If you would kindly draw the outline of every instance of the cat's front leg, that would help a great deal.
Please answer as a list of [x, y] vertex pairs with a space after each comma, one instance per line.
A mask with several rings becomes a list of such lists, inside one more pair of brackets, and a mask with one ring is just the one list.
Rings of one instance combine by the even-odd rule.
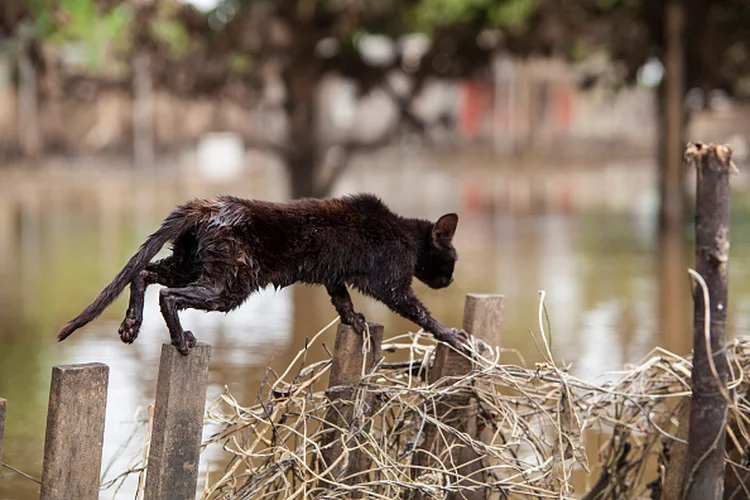
[[331, 301], [340, 317], [343, 324], [351, 326], [358, 334], [364, 334], [366, 327], [366, 320], [363, 314], [355, 311], [351, 298], [344, 284], [338, 284], [334, 285], [326, 285]]
[[468, 335], [462, 330], [453, 328], [449, 328], [443, 325], [431, 315], [427, 308], [416, 296], [410, 286], [390, 294], [376, 293], [375, 297], [385, 304], [395, 312], [412, 321], [434, 335], [437, 340], [445, 342], [449, 344], [458, 350], [464, 349], [468, 341]]

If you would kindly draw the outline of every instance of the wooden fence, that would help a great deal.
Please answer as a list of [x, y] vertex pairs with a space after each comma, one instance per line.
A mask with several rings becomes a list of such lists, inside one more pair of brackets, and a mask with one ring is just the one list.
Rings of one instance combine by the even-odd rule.
[[[40, 500], [97, 499], [99, 491], [109, 367], [102, 363], [53, 366], [48, 410]], [[146, 473], [145, 500], [190, 499], [196, 496], [199, 458], [209, 370], [210, 346], [199, 343], [184, 357], [168, 343], [162, 347]], [[344, 402], [351, 396], [351, 387], [360, 381], [364, 371], [375, 370], [381, 357], [382, 326], [370, 322], [369, 334], [363, 338], [346, 325], [338, 326], [327, 394], [334, 404], [327, 421], [335, 423], [324, 436], [322, 444], [323, 460], [330, 466], [340, 455], [340, 435], [336, 429], [357, 425], [356, 417]], [[488, 343], [500, 346], [503, 296], [498, 295], [470, 295], [466, 299], [464, 330]], [[435, 377], [463, 375], [473, 368], [465, 357], [454, 352], [446, 345], [439, 344], [435, 359]], [[331, 475], [356, 477], [356, 473], [369, 467], [367, 457], [363, 455], [347, 461], [342, 468], [331, 467]], [[463, 431], [479, 437], [477, 426], [466, 416], [467, 402], [459, 402], [461, 410], [449, 416], [461, 424]], [[467, 470], [478, 469], [478, 460], [471, 449], [457, 449], [456, 460]], [[6, 401], [0, 398], [0, 461], [2, 456]], [[445, 401], [446, 409], [457, 403]], [[427, 439], [433, 434], [435, 430], [427, 429]], [[375, 410], [372, 400], [369, 414]]]
[[[109, 367], [102, 363], [53, 366], [46, 428], [40, 500], [98, 499], [109, 372]], [[210, 354], [210, 346], [198, 343], [188, 356], [182, 356], [169, 344], [163, 344], [158, 377], [152, 436], [149, 451], [144, 498], [156, 500], [195, 498]], [[0, 460], [2, 460], [6, 400], [0, 398]]]

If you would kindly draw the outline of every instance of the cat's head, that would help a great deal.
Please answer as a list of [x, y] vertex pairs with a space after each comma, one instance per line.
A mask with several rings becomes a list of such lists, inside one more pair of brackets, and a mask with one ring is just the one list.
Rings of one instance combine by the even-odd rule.
[[429, 236], [418, 256], [415, 271], [415, 277], [431, 288], [436, 289], [447, 287], [453, 280], [453, 274], [455, 263], [457, 259], [457, 254], [452, 244], [452, 240], [458, 223], [458, 215], [451, 213], [442, 216], [435, 224], [431, 225]]

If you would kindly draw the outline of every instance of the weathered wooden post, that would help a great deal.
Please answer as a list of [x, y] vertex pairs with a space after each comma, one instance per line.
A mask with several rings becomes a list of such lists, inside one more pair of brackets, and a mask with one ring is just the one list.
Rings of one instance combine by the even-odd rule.
[[46, 430], [40, 500], [98, 499], [109, 368], [103, 363], [57, 366], [53, 367]]
[[0, 463], [2, 463], [3, 451], [4, 433], [4, 429], [6, 414], [6, 400], [0, 397]]
[[[718, 499], [723, 496], [725, 463], [724, 454], [726, 437], [728, 364], [725, 345], [728, 290], [729, 227], [730, 190], [729, 177], [735, 168], [731, 160], [732, 150], [729, 146], [706, 145], [699, 143], [688, 145], [684, 159], [697, 168], [697, 194], [695, 219], [696, 237], [696, 271], [703, 279], [707, 287], [710, 309], [705, 306], [703, 286], [695, 282], [693, 295], [694, 303], [692, 393], [688, 439], [687, 473], [684, 486], [687, 499], [701, 500]], [[706, 328], [709, 328], [711, 360], [707, 352]]]
[[193, 499], [196, 494], [200, 448], [210, 359], [210, 345], [198, 342], [187, 356], [182, 356], [172, 344], [163, 344], [157, 386], [152, 434], [147, 465], [145, 492], [145, 500]]
[[[355, 386], [361, 381], [363, 373], [370, 373], [377, 365], [381, 358], [381, 346], [384, 328], [381, 324], [369, 323], [369, 343], [365, 345], [366, 338], [353, 330], [350, 326], [339, 324], [336, 336], [329, 385], [326, 394], [332, 405], [326, 415], [326, 430], [321, 439], [323, 467], [327, 469], [341, 457], [339, 464], [328, 472], [331, 477], [340, 480], [351, 477], [347, 482], [351, 484], [362, 480], [354, 475], [369, 468], [369, 461], [365, 453], [357, 447], [366, 442], [355, 434], [346, 444], [346, 448], [355, 448], [351, 451], [345, 450], [340, 431], [335, 431], [336, 427], [347, 429], [357, 428], [370, 424], [367, 420], [375, 411], [375, 398], [369, 394], [357, 402]], [[342, 453], [348, 454], [341, 458]]]
[[[493, 346], [500, 346], [501, 342], [504, 296], [497, 294], [468, 294], [466, 298], [463, 325], [463, 329], [469, 334]], [[479, 412], [476, 402], [467, 396], [446, 398], [437, 404], [438, 418], [475, 439], [480, 439]], [[456, 377], [465, 375], [471, 372], [473, 364], [470, 358], [453, 350], [444, 343], [437, 345], [434, 363], [428, 379], [431, 384], [443, 377]], [[457, 484], [468, 486], [475, 482], [484, 483], [481, 458], [472, 448], [461, 445], [454, 448], [452, 463], [456, 464], [458, 473], [470, 481], [461, 481]], [[420, 449], [415, 453], [414, 464], [419, 467], [412, 470], [412, 476], [420, 475], [420, 467], [424, 467], [429, 461], [429, 454], [420, 450], [430, 451], [436, 443], [437, 427], [428, 424]], [[447, 498], [476, 499], [485, 498], [485, 492], [479, 489], [453, 494], [449, 494]]]

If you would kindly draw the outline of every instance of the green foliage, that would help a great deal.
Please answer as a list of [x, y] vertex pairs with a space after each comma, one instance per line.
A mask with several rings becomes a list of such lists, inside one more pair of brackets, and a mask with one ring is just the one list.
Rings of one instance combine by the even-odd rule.
[[515, 28], [523, 25], [538, 8], [537, 0], [423, 0], [416, 5], [411, 14], [413, 24], [416, 30], [430, 33], [439, 28], [449, 26], [456, 23], [466, 23], [479, 18], [487, 19], [487, 28]]
[[591, 53], [591, 49], [582, 40], [576, 40], [570, 45], [569, 56], [573, 61], [581, 61], [585, 59]]
[[232, 73], [239, 74], [246, 72], [250, 68], [252, 64], [252, 59], [248, 56], [244, 54], [238, 52], [234, 52], [228, 57], [228, 62], [229, 68]]
[[531, 16], [537, 9], [537, 0], [507, 0], [502, 2], [490, 2], [489, 11], [489, 19], [493, 27], [502, 28], [512, 28], [524, 25]]
[[35, 16], [34, 37], [52, 45], [62, 46], [74, 44], [80, 51], [81, 62], [86, 68], [95, 69], [102, 67], [107, 59], [110, 49], [121, 48], [119, 44], [132, 17], [131, 8], [126, 4], [121, 4], [105, 13], [101, 13], [94, 0], [60, 0], [54, 3], [47, 0], [31, 0], [30, 4]]
[[152, 36], [166, 48], [170, 57], [177, 59], [187, 54], [190, 44], [190, 37], [183, 24], [174, 19], [155, 19], [150, 24], [150, 29]]
[[424, 0], [417, 5], [415, 9], [415, 19], [418, 24], [423, 24], [425, 28], [429, 27], [427, 31], [431, 31], [429, 28], [433, 28], [446, 25], [455, 22], [464, 22], [470, 20], [475, 11], [486, 6], [486, 0]]
[[596, 6], [603, 11], [609, 11], [614, 10], [618, 8], [628, 8], [636, 6], [640, 3], [641, 0], [596, 0]]
[[738, 96], [744, 98], [750, 98], [750, 77], [744, 76], [740, 76], [736, 81], [732, 90]]

